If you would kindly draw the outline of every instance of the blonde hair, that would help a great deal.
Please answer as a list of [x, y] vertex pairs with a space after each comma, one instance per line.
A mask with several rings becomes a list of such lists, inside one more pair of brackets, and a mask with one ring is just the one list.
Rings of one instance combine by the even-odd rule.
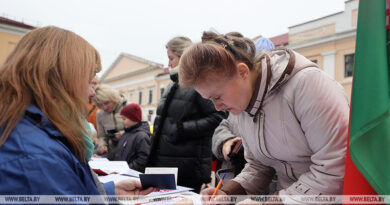
[[99, 106], [105, 102], [110, 101], [111, 101], [115, 103], [115, 104], [119, 104], [122, 103], [122, 99], [120, 95], [119, 91], [118, 91], [112, 87], [106, 84], [99, 84], [99, 85], [95, 87], [95, 90], [96, 96], [92, 98], [93, 103], [99, 107], [100, 109], [101, 107]]
[[101, 66], [100, 57], [96, 49], [85, 40], [73, 32], [56, 27], [50, 26], [33, 30], [25, 35], [19, 42], [0, 68], [0, 109], [2, 113], [0, 116], [0, 123], [2, 135], [0, 139], [0, 147], [4, 144], [13, 129], [24, 115], [26, 109], [30, 104], [34, 104], [39, 107], [44, 114], [66, 138], [74, 155], [82, 161], [85, 161], [85, 144], [82, 133], [88, 133], [83, 122], [82, 117], [87, 112], [88, 94], [89, 83], [95, 75], [95, 73], [101, 70]]
[[192, 45], [192, 41], [188, 38], [183, 36], [178, 36], [180, 37], [175, 37], [170, 40], [166, 45], [166, 48], [170, 50], [176, 55], [179, 57], [181, 57], [183, 53], [186, 48]]

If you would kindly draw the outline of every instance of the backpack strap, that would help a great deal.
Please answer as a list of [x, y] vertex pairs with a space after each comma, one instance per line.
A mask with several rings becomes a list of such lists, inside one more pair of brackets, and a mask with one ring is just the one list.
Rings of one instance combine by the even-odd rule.
[[96, 109], [96, 105], [92, 105], [94, 106], [91, 108], [91, 111], [90, 109], [87, 115], [87, 119], [89, 117], [92, 112]]

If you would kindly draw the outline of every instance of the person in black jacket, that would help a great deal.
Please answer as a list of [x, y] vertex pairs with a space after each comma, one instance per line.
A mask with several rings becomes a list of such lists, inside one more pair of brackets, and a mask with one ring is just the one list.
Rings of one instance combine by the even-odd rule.
[[193, 188], [195, 192], [199, 193], [202, 184], [210, 182], [212, 154], [211, 151], [211, 141], [214, 130], [219, 124], [222, 119], [226, 117], [226, 113], [216, 111], [211, 101], [203, 99], [194, 89], [183, 89], [178, 86], [178, 73], [180, 57], [186, 47], [192, 45], [191, 40], [185, 37], [176, 37], [169, 41], [166, 47], [169, 59], [170, 75], [172, 82], [167, 88], [158, 104], [157, 111], [157, 115], [154, 124], [154, 130], [152, 138], [152, 146], [150, 156], [148, 162], [148, 166], [155, 167], [178, 167], [178, 179], [177, 184], [179, 185]]
[[109, 160], [118, 161], [127, 161], [130, 168], [136, 170], [140, 172], [144, 172], [150, 150], [150, 130], [149, 126], [147, 122], [142, 122], [142, 112], [140, 107], [136, 104], [132, 103], [125, 106], [121, 109], [120, 114], [123, 120], [123, 124], [125, 132], [121, 137], [115, 151], [106, 156]]

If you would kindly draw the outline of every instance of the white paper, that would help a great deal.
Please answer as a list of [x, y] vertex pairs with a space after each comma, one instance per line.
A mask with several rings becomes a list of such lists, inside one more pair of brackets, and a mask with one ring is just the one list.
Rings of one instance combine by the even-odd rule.
[[123, 180], [129, 179], [133, 179], [139, 181], [139, 178], [133, 177], [117, 174], [109, 174], [111, 175], [102, 176], [98, 176], [99, 181], [103, 183], [106, 183], [112, 181], [115, 183], [116, 183]]
[[176, 186], [176, 190], [161, 190], [157, 192], [152, 192], [147, 195], [144, 196], [147, 197], [152, 197], [166, 195], [178, 193], [185, 192], [186, 192], [194, 189], [186, 187], [180, 186]]
[[92, 156], [91, 161], [110, 161], [106, 158], [94, 157], [93, 157]]
[[92, 169], [99, 169], [109, 174], [114, 173], [122, 173], [127, 171], [130, 170], [130, 169], [126, 161], [89, 161], [89, 164]]
[[[179, 195], [178, 196], [174, 195], [176, 196], [170, 196], [172, 197], [166, 200], [159, 200], [156, 202], [150, 202], [144, 204], [146, 205], [162, 205], [160, 204], [168, 205], [176, 203], [184, 199], [184, 197]], [[158, 199], [157, 197], [156, 199]]]
[[139, 174], [143, 174], [142, 173], [132, 169], [130, 169], [128, 170], [120, 173], [120, 174], [128, 176], [133, 177], [139, 178]]
[[177, 187], [177, 177], [178, 169], [176, 166], [175, 168], [171, 167], [166, 168], [164, 167], [146, 167], [145, 170], [145, 174], [174, 174], [175, 178], [175, 183]]

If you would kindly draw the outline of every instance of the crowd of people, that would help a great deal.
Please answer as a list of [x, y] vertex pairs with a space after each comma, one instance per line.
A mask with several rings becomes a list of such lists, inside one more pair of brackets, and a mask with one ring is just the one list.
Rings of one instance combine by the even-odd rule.
[[[99, 52], [85, 40], [73, 32], [56, 27], [49, 26], [35, 29], [24, 36], [0, 68], [0, 110], [4, 110], [0, 117], [0, 176], [0, 183], [9, 185], [0, 187], [0, 195], [27, 194], [52, 195], [110, 195], [119, 194], [142, 195], [158, 190], [154, 188], [144, 189], [138, 181], [130, 180], [101, 184], [88, 164], [92, 157], [104, 157], [110, 160], [126, 161], [131, 169], [143, 172], [146, 167], [178, 167], [177, 184], [192, 188], [194, 192], [211, 195], [215, 192], [218, 197], [226, 195], [268, 194], [275, 195], [321, 195], [342, 194], [347, 143], [349, 103], [343, 88], [308, 59], [291, 49], [276, 48], [268, 38], [260, 38], [254, 42], [238, 32], [223, 34], [204, 31], [201, 42], [193, 43], [188, 37], [180, 36], [170, 39], [166, 45], [171, 82], [165, 90], [158, 104], [152, 132], [148, 123], [142, 119], [142, 110], [139, 104], [129, 102], [113, 87], [100, 83], [95, 74], [101, 70]], [[210, 182], [212, 159], [213, 155], [222, 163], [221, 169], [231, 172], [218, 191], [213, 187], [206, 188], [201, 192], [202, 185]], [[256, 203], [248, 199], [240, 203]], [[47, 180], [41, 180], [41, 176], [45, 176]], [[182, 204], [192, 204], [190, 200]]]

